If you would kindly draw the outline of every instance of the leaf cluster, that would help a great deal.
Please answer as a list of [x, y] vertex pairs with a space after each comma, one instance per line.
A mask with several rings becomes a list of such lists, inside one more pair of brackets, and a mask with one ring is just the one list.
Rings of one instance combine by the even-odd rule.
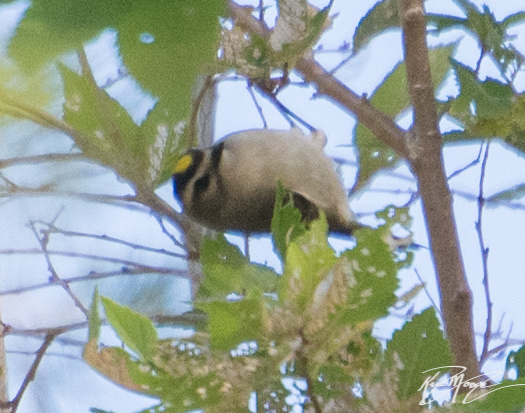
[[[86, 347], [85, 358], [91, 366], [114, 381], [131, 389], [159, 397], [161, 403], [150, 411], [184, 412], [194, 409], [205, 409], [210, 412], [229, 411], [246, 411], [250, 395], [254, 394], [263, 411], [287, 411], [292, 389], [282, 384], [291, 380], [303, 396], [301, 403], [305, 409], [316, 401], [325, 405], [357, 411], [381, 411], [387, 393], [396, 400], [396, 409], [406, 409], [417, 401], [422, 371], [436, 365], [450, 365], [451, 356], [434, 311], [429, 309], [411, 320], [387, 343], [386, 351], [371, 334], [375, 321], [388, 314], [389, 308], [396, 303], [397, 271], [406, 263], [396, 259], [380, 230], [362, 229], [356, 232], [356, 247], [337, 255], [327, 242], [327, 224], [323, 215], [296, 233], [282, 225], [290, 220], [298, 224], [296, 212], [289, 203], [277, 204], [274, 221], [282, 224], [274, 226], [274, 238], [284, 240], [282, 275], [267, 267], [252, 263], [222, 236], [202, 243], [201, 258], [205, 277], [194, 303], [196, 310], [207, 314], [206, 326], [195, 326], [193, 335], [187, 339], [159, 339], [153, 324], [143, 316], [106, 298], [102, 299], [107, 319], [125, 345], [125, 349], [108, 347], [96, 350], [100, 321], [97, 315], [98, 297], [93, 302], [90, 340]], [[385, 212], [382, 216], [387, 229], [404, 216]], [[356, 385], [363, 389], [363, 394], [355, 394]]]
[[[518, 73], [523, 70], [524, 57], [512, 44], [513, 37], [507, 33], [512, 26], [525, 21], [525, 12], [517, 12], [499, 22], [486, 4], [480, 9], [468, 0], [454, 0], [465, 16], [460, 17], [429, 13], [427, 17], [430, 32], [436, 35], [452, 29], [462, 30], [476, 39], [481, 49], [476, 68], [472, 69], [452, 58], [453, 46], [444, 46], [431, 50], [429, 55], [433, 82], [437, 91], [442, 83], [452, 75], [455, 79], [459, 90], [458, 94], [439, 104], [440, 114], [458, 125], [457, 129], [444, 133], [444, 142], [500, 138], [523, 153], [525, 149], [525, 126], [523, 122], [525, 118], [523, 94], [515, 90], [514, 81]], [[356, 141], [359, 157], [359, 173], [355, 189], [362, 189], [378, 171], [396, 166], [400, 159], [396, 153], [381, 142], [364, 126], [358, 125], [356, 129]], [[353, 38], [353, 49], [355, 54], [365, 47], [377, 36], [387, 31], [400, 29], [400, 18], [397, 0], [385, 0], [379, 2], [362, 18]], [[407, 113], [410, 105], [404, 63], [400, 63], [385, 79], [370, 98], [372, 104], [394, 118], [399, 118]], [[483, 59], [488, 59], [500, 74], [498, 79], [482, 79], [478, 73]]]

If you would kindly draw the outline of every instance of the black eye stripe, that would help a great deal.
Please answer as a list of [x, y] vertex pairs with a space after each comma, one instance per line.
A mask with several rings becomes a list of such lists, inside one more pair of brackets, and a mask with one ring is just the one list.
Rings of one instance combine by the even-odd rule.
[[212, 148], [211, 157], [211, 169], [214, 170], [218, 170], [221, 161], [222, 155], [224, 148], [224, 142], [220, 142], [220, 143], [216, 145]]
[[195, 181], [195, 184], [194, 189], [195, 187], [194, 197], [198, 197], [199, 196], [209, 188], [210, 182], [210, 176], [211, 175], [207, 174], [200, 178]]
[[173, 175], [174, 191], [176, 196], [180, 199], [182, 194], [189, 183], [195, 175], [204, 158], [203, 151], [194, 149], [187, 152], [191, 157], [192, 161], [190, 165], [183, 173], [175, 174]]

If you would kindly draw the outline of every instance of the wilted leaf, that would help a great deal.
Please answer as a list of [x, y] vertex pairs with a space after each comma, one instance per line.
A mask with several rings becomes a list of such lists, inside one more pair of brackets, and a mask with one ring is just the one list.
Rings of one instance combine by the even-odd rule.
[[97, 340], [93, 339], [88, 342], [84, 347], [83, 356], [84, 360], [92, 367], [107, 378], [129, 390], [142, 393], [147, 392], [142, 386], [135, 383], [132, 378], [129, 369], [134, 365], [131, 361], [130, 356], [124, 349], [113, 347], [103, 348], [98, 352], [98, 347]]

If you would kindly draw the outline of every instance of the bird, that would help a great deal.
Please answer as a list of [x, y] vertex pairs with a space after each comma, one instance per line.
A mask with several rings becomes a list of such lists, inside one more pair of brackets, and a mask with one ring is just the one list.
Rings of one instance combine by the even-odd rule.
[[345, 191], [332, 160], [325, 155], [326, 136], [319, 130], [312, 131], [310, 138], [299, 128], [295, 127], [290, 130], [262, 129], [245, 130], [228, 135], [209, 147], [200, 149], [194, 148], [187, 151], [174, 166], [172, 177], [175, 197], [179, 199], [186, 214], [195, 221], [209, 228], [220, 231], [235, 231], [252, 234], [269, 232], [274, 209], [278, 180], [292, 194], [294, 205], [303, 213], [303, 220], [307, 222], [317, 218], [320, 210], [325, 214], [330, 230], [342, 234], [349, 234], [361, 226], [349, 207]]

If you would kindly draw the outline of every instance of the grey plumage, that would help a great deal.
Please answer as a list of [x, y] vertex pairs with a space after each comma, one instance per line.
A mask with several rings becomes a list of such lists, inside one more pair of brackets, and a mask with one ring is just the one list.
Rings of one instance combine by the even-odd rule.
[[246, 232], [269, 232], [272, 217], [278, 179], [282, 181], [283, 186], [297, 195], [299, 209], [308, 210], [315, 206], [325, 212], [331, 230], [348, 233], [359, 226], [348, 205], [345, 193], [332, 161], [322, 152], [327, 140], [321, 131], [314, 132], [310, 138], [304, 135], [300, 129], [295, 128], [289, 131], [269, 130], [248, 130], [226, 136], [210, 148], [190, 150], [177, 164], [173, 177], [175, 191], [188, 215], [205, 226], [219, 230], [234, 230]]

